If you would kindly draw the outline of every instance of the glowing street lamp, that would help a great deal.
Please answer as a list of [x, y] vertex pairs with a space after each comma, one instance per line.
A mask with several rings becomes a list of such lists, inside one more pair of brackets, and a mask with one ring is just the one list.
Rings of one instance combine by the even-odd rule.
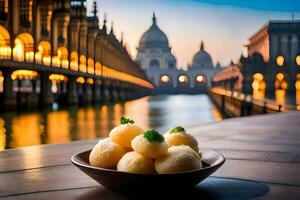
[[283, 66], [285, 60], [284, 56], [280, 55], [278, 57], [277, 55], [276, 62], [278, 66]]

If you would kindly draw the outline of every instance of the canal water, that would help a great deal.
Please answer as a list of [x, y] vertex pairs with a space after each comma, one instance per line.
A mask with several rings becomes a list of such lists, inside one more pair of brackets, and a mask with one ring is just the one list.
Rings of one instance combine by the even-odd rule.
[[123, 116], [134, 119], [136, 124], [146, 129], [151, 128], [157, 129], [163, 133], [168, 129], [178, 125], [188, 125], [199, 124], [222, 120], [221, 114], [213, 104], [207, 95], [202, 94], [200, 95], [173, 95], [146, 97], [136, 100], [120, 103], [108, 105], [102, 105], [86, 107], [71, 107], [63, 109], [51, 110], [44, 110], [40, 112], [34, 112], [18, 114], [14, 113], [4, 113], [0, 115], [0, 150], [4, 150], [8, 148], [13, 148], [43, 144], [50, 144], [67, 143], [71, 141], [92, 139], [102, 137], [106, 137], [111, 129], [120, 123], [120, 118]]

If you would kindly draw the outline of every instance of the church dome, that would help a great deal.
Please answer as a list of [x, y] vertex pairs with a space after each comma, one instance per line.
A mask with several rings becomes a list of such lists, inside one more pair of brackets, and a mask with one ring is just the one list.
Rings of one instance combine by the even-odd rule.
[[169, 43], [168, 38], [164, 32], [157, 26], [155, 14], [153, 14], [153, 18], [152, 20], [153, 22], [151, 26], [142, 36], [139, 43], [139, 47], [140, 49], [147, 48], [165, 48], [169, 49]]
[[193, 58], [193, 62], [192, 67], [195, 68], [213, 68], [213, 64], [211, 56], [204, 50], [204, 44], [205, 43], [201, 42], [201, 46], [199, 51], [195, 54]]

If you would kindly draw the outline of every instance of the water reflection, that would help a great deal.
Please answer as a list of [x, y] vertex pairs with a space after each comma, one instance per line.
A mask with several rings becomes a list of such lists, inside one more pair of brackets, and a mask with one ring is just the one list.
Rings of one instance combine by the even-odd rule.
[[0, 118], [0, 151], [9, 148], [13, 148], [47, 143], [50, 144], [65, 143], [76, 140], [87, 140], [107, 136], [111, 128], [119, 124], [121, 116], [125, 116], [134, 119], [140, 126], [146, 129], [151, 127], [156, 128], [162, 132], [173, 126], [180, 125], [189, 125], [209, 122], [222, 119], [222, 115], [212, 104], [207, 95], [197, 95], [193, 96], [185, 95], [175, 95], [173, 96], [163, 96], [147, 97], [132, 101], [110, 105], [105, 105], [81, 108], [71, 107], [67, 109], [55, 111], [46, 111], [17, 115], [13, 113], [9, 113], [3, 114], [3, 118]]

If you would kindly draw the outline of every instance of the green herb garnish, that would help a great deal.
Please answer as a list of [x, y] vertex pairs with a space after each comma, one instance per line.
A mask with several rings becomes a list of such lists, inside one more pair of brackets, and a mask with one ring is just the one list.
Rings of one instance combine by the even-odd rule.
[[176, 127], [168, 131], [168, 133], [182, 132], [185, 132], [185, 129], [181, 126], [176, 126]]
[[121, 124], [134, 124], [134, 120], [129, 119], [124, 117], [121, 117]]
[[160, 143], [164, 142], [164, 137], [159, 133], [155, 130], [151, 129], [149, 130], [145, 132], [144, 131], [143, 137], [147, 139], [148, 141], [152, 142], [156, 142]]

